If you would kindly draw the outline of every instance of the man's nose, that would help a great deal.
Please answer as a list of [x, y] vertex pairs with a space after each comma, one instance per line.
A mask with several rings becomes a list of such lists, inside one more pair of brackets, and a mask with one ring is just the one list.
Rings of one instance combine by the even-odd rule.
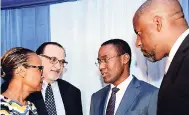
[[61, 69], [61, 65], [59, 61], [54, 65], [57, 69]]
[[99, 64], [99, 68], [101, 72], [106, 66], [107, 65], [103, 62], [102, 62], [100, 63]]
[[136, 41], [136, 43], [135, 44], [137, 48], [141, 48], [142, 42], [141, 44], [141, 39], [138, 35]]

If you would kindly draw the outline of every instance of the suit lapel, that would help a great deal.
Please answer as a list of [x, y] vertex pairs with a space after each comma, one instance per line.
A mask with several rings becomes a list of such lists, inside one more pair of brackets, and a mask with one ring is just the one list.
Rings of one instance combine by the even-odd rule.
[[132, 104], [137, 98], [140, 92], [139, 88], [138, 88], [140, 85], [139, 81], [133, 76], [133, 79], [129, 85], [126, 90], [119, 106], [116, 112], [116, 115], [123, 115], [127, 110], [128, 112], [128, 110]]
[[[166, 75], [164, 77], [172, 76], [166, 79], [168, 80], [165, 81], [167, 86], [169, 84], [171, 83], [174, 83], [175, 79], [176, 81], [177, 73], [181, 65], [184, 58], [185, 52], [186, 51], [189, 49], [189, 35], [188, 35], [181, 44], [174, 57], [171, 63]], [[164, 87], [166, 87], [165, 85]]]
[[107, 96], [109, 92], [110, 88], [110, 85], [109, 85], [105, 87], [103, 92], [101, 93], [102, 95], [100, 99], [100, 103], [99, 107], [98, 111], [99, 109], [99, 115], [104, 115], [105, 114], [104, 111], [105, 113], [105, 108], [107, 100]]
[[48, 114], [46, 108], [43, 97], [41, 92], [37, 92], [30, 94], [30, 96], [28, 97], [28, 101], [29, 99], [32, 103], [33, 102], [37, 109], [37, 111], [39, 115], [43, 115]]
[[70, 104], [66, 102], [70, 102], [67, 100], [70, 100], [69, 95], [67, 95], [68, 89], [64, 84], [65, 83], [60, 83], [60, 81], [58, 78], [57, 83], [58, 81], [58, 85], [62, 99], [65, 110], [66, 114], [67, 113], [69, 109], [68, 110], [69, 105]]

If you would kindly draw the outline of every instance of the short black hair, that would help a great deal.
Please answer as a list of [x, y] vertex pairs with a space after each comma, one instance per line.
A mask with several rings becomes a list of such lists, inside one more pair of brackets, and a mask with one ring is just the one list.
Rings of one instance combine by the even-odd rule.
[[44, 53], [44, 50], [47, 45], [54, 45], [59, 47], [63, 49], [66, 57], [66, 53], [64, 47], [60, 44], [56, 42], [45, 42], [39, 46], [36, 51], [36, 54], [39, 55]]
[[111, 39], [101, 44], [101, 46], [107, 45], [110, 44], [114, 45], [116, 47], [118, 55], [121, 55], [127, 53], [130, 57], [129, 64], [129, 68], [131, 64], [131, 49], [128, 43], [125, 41], [121, 39]]

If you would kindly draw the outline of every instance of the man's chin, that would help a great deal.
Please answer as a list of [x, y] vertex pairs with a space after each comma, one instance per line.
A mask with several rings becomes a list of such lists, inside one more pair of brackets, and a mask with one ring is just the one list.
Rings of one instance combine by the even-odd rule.
[[155, 58], [147, 57], [146, 57], [148, 61], [153, 62], [153, 63], [159, 61], [160, 61], [165, 57], [161, 58], [157, 58], [153, 57]]
[[104, 83], [109, 84], [110, 82], [110, 80], [109, 80], [105, 78], [103, 79]]
[[157, 61], [158, 60], [156, 60], [152, 58], [147, 58], [148, 61], [153, 62], [153, 63]]
[[104, 82], [104, 83], [108, 84], [112, 84], [113, 82], [113, 80], [105, 78], [104, 80], [103, 78]]
[[49, 77], [50, 80], [55, 81], [60, 77], [57, 76], [53, 76]]
[[149, 57], [149, 56], [144, 54], [144, 57], [146, 57], [148, 61], [153, 62], [159, 61], [154, 58], [156, 57]]
[[51, 80], [55, 81], [60, 77], [54, 77], [56, 78], [52, 78]]

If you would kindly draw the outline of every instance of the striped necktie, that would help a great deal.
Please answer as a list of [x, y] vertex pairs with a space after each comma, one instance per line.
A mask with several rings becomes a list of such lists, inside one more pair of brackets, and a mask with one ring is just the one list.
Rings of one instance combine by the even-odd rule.
[[106, 111], [106, 115], [114, 115], [115, 104], [116, 100], [116, 94], [119, 90], [119, 88], [115, 87], [111, 89], [113, 90], [112, 91], [111, 96], [108, 103]]

